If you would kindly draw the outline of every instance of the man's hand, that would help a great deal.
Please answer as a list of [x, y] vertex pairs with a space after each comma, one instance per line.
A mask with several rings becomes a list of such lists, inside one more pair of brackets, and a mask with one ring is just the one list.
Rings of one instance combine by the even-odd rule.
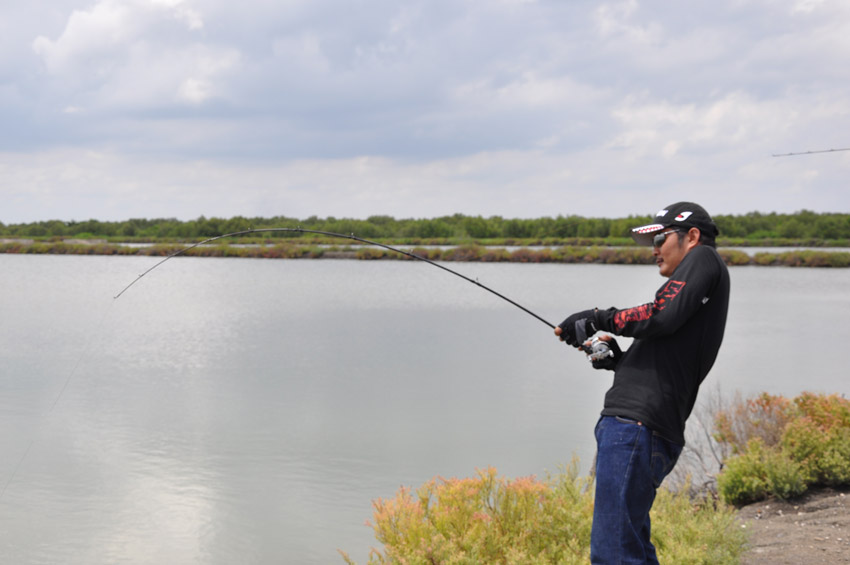
[[[618, 363], [623, 354], [616, 340], [612, 335], [605, 334], [598, 337], [599, 340], [605, 341], [608, 345], [612, 354], [603, 358], [594, 360], [591, 362], [594, 369], [615, 370]], [[584, 345], [589, 345], [590, 341], [588, 340]]]
[[559, 336], [561, 340], [574, 347], [578, 347], [598, 330], [595, 326], [595, 310], [586, 310], [574, 314], [565, 319], [555, 330], [555, 335]]

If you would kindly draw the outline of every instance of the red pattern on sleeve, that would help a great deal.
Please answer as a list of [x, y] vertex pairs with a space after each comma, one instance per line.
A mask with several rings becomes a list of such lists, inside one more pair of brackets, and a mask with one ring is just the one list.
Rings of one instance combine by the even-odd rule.
[[677, 281], [670, 279], [665, 286], [660, 289], [656, 295], [655, 302], [651, 304], [647, 303], [639, 306], [619, 311], [614, 315], [614, 324], [617, 331], [620, 331], [628, 322], [639, 322], [648, 320], [655, 314], [663, 310], [681, 291], [686, 283], [682, 281]]

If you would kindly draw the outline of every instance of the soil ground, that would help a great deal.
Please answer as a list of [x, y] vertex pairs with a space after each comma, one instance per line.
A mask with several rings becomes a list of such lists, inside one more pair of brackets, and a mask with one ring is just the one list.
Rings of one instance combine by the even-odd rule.
[[743, 527], [749, 530], [749, 548], [742, 561], [742, 565], [850, 564], [850, 490], [819, 489], [809, 492], [798, 498], [787, 501], [772, 499], [742, 507], [738, 512]]

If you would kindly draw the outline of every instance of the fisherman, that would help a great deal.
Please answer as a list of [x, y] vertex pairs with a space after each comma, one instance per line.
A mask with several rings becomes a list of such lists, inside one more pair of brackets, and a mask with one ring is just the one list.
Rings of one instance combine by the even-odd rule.
[[595, 429], [597, 445], [595, 502], [591, 538], [591, 563], [596, 564], [633, 564], [658, 563], [655, 550], [650, 540], [650, 512], [658, 487], [674, 466], [683, 448], [685, 423], [695, 405], [698, 389], [714, 363], [723, 338], [727, 314], [730, 286], [728, 269], [716, 250], [717, 227], [705, 209], [693, 202], [678, 202], [658, 212], [652, 224], [634, 228], [630, 234], [640, 244], [651, 244], [659, 273], [668, 279], [656, 293], [653, 302], [625, 309], [585, 310], [571, 315], [554, 330], [560, 339], [575, 347], [587, 346], [589, 337], [600, 331], [635, 339], [624, 353], [611, 335], [599, 336], [610, 345], [611, 356], [593, 362], [594, 368], [614, 370], [613, 384], [605, 396], [604, 407]]

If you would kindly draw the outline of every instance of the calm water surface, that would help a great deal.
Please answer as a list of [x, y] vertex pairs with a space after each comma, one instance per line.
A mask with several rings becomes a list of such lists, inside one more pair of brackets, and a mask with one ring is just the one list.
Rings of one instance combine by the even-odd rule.
[[[375, 539], [367, 526], [373, 498], [393, 496], [400, 485], [415, 487], [435, 476], [469, 476], [491, 464], [504, 476], [545, 475], [579, 456], [585, 470], [593, 456], [592, 430], [611, 374], [593, 371], [583, 356], [558, 343], [544, 324], [477, 287], [423, 263], [179, 258], [152, 272], [118, 300], [111, 297], [158, 259], [141, 257], [0, 256], [2, 368], [0, 384], [0, 561], [7, 563], [340, 563], [339, 548], [363, 564]], [[844, 318], [850, 309], [850, 270], [733, 267], [733, 294], [726, 341], [706, 385], [748, 394], [765, 390], [790, 396], [805, 390], [846, 393], [848, 389], [841, 348], [850, 338]], [[637, 305], [650, 300], [662, 280], [652, 266], [451, 264], [453, 268], [498, 290], [554, 323], [580, 308]]]

